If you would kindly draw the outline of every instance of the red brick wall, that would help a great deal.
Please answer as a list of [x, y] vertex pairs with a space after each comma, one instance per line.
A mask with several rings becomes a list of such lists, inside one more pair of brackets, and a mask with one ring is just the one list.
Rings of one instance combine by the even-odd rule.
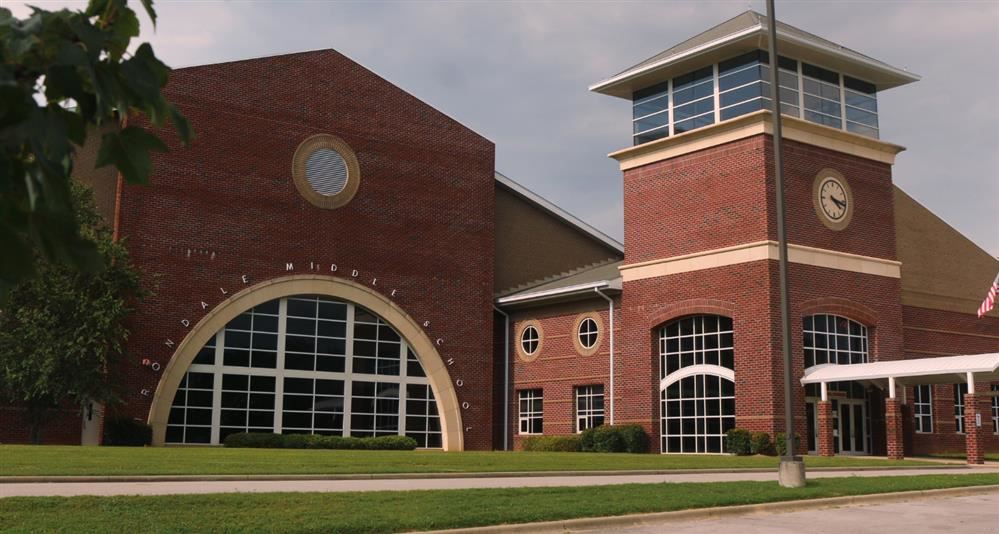
[[625, 264], [664, 258], [767, 239], [768, 207], [763, 137], [758, 136], [624, 171]]
[[[463, 413], [467, 449], [492, 448], [492, 386], [494, 210], [494, 147], [490, 142], [335, 51], [326, 50], [175, 70], [166, 94], [190, 120], [198, 136], [190, 148], [181, 148], [171, 139], [171, 153], [155, 157], [150, 187], [125, 186], [122, 197], [120, 231], [135, 261], [156, 290], [131, 319], [132, 334], [127, 345], [123, 397], [130, 415], [146, 418], [152, 399], [139, 394], [143, 388], [154, 391], [160, 376], [138, 362], [148, 357], [165, 365], [173, 352], [163, 344], [168, 337], [178, 343], [188, 332], [180, 320], [196, 323], [203, 315], [202, 299], [212, 308], [223, 300], [220, 287], [231, 293], [243, 288], [242, 274], [253, 284], [287, 274], [284, 262], [295, 262], [295, 272], [307, 273], [309, 262], [319, 262], [326, 273], [334, 262], [339, 275], [388, 293], [399, 290], [391, 299], [418, 322], [429, 321], [428, 336], [442, 339], [441, 357], [456, 360], [449, 372], [464, 382], [457, 399], [471, 404]], [[350, 203], [336, 210], [317, 209], [299, 195], [291, 179], [291, 158], [300, 141], [315, 133], [331, 133], [345, 140], [357, 154], [361, 175], [360, 189]]]
[[[978, 318], [973, 312], [965, 314], [941, 310], [904, 306], [903, 311], [905, 334], [905, 352], [907, 358], [922, 358], [952, 355], [989, 353], [999, 352], [999, 318], [990, 317]], [[915, 455], [939, 452], [965, 452], [965, 435], [956, 433], [956, 422], [954, 416], [954, 386], [950, 384], [932, 386], [933, 433], [911, 433], [912, 444], [911, 450]], [[987, 429], [983, 443], [987, 452], [999, 452], [999, 436]], [[983, 425], [992, 426], [991, 412], [982, 410]], [[989, 383], [977, 383], [975, 392], [982, 393], [989, 391]], [[910, 403], [913, 396], [912, 388], [907, 388], [906, 393]]]
[[[511, 360], [512, 364], [511, 423], [511, 435], [514, 448], [520, 448], [522, 439], [519, 433], [518, 408], [518, 391], [530, 389], [543, 389], [544, 434], [549, 435], [576, 433], [575, 406], [575, 386], [604, 385], [605, 423], [610, 423], [609, 344], [609, 318], [607, 301], [600, 299], [590, 299], [581, 302], [521, 310], [511, 313]], [[599, 316], [602, 326], [596, 352], [589, 355], [580, 354], [573, 343], [576, 320], [581, 313], [592, 313]], [[543, 332], [542, 344], [533, 361], [526, 361], [518, 355], [519, 333], [525, 321], [538, 320]], [[616, 384], [616, 423], [625, 423], [620, 416], [621, 384], [632, 379], [628, 372], [617, 363]], [[619, 343], [617, 336], [621, 335], [619, 300], [615, 304], [615, 345]], [[615, 349], [615, 357], [620, 362], [621, 352], [619, 344]]]
[[[619, 389], [618, 417], [648, 424], [651, 434], [658, 436], [658, 327], [670, 319], [693, 313], [710, 313], [731, 316], [735, 332], [736, 396], [737, 425], [754, 431], [783, 432], [784, 426], [778, 271], [774, 261], [735, 265], [625, 283], [623, 298], [621, 348], [626, 386]], [[624, 171], [626, 265], [776, 238], [776, 228], [771, 137], [760, 135]], [[787, 140], [784, 150], [788, 232], [790, 243], [894, 260], [895, 256], [891, 166]], [[803, 376], [802, 316], [818, 313], [843, 315], [870, 326], [872, 360], [901, 359], [902, 333], [899, 280], [792, 263], [789, 274], [792, 308], [793, 377]], [[812, 202], [812, 186], [817, 173], [831, 167], [846, 176], [856, 201], [851, 226], [840, 232], [829, 230], [817, 219]], [[796, 431], [805, 436], [804, 388], [795, 387]]]
[[[777, 240], [774, 177], [766, 171], [772, 167], [772, 142], [769, 136], [759, 135], [624, 171], [624, 202], [626, 254], [625, 265], [765, 240]], [[887, 259], [896, 259], [891, 166], [794, 141], [784, 141], [784, 170], [788, 234], [791, 243]], [[851, 224], [843, 231], [835, 232], [828, 229], [817, 219], [812, 200], [812, 187], [816, 175], [824, 168], [835, 169], [845, 176], [856, 200]]]

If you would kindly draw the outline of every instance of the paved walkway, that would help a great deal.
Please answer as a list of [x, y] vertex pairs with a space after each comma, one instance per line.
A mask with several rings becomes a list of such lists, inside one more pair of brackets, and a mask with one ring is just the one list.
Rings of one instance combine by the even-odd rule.
[[[0, 483], [0, 497], [22, 496], [137, 495], [200, 494], [254, 492], [327, 492], [485, 488], [579, 486], [607, 485], [637, 483], [743, 481], [765, 481], [776, 480], [777, 474], [775, 470], [771, 472], [739, 472], [684, 474], [649, 474], [598, 476], [497, 477], [463, 478], [348, 480], [266, 480], [210, 481], [128, 482], [88, 482]], [[898, 476], [935, 474], [960, 475], [976, 473], [999, 473], [999, 467], [990, 466], [964, 469], [909, 469], [809, 472], [808, 478]]]
[[[852, 506], [847, 509], [835, 508], [783, 513], [768, 513], [736, 516], [718, 519], [675, 521], [613, 530], [626, 534], [658, 534], [667, 530], [672, 534], [688, 534], [710, 532], [737, 532], [741, 534], [802, 533], [819, 534], [826, 533], [835, 534], [876, 531], [880, 534], [910, 534], [928, 532], [992, 533], [999, 527], [999, 493], [987, 493], [981, 495], [913, 500], [907, 502]], [[596, 532], [597, 530], [569, 530], [573, 532]]]

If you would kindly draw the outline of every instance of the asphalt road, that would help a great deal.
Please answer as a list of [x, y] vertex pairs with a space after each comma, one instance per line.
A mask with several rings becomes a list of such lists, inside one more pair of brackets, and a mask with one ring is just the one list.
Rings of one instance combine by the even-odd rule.
[[[859, 534], [864, 533], [893, 534], [950, 533], [975, 534], [990, 534], [999, 532], [999, 492], [982, 495], [913, 500], [908, 502], [855, 506], [785, 513], [746, 515], [717, 519], [684, 521], [613, 530], [625, 534], [659, 534], [665, 532], [672, 534], [735, 532], [742, 534], [777, 534], [786, 533], [803, 534]], [[575, 532], [598, 532], [592, 529]]]
[[[767, 472], [748, 472], [582, 476], [499, 477], [353, 480], [256, 480], [200, 481], [116, 482], [72, 482], [0, 483], [0, 497], [24, 496], [133, 495], [199, 494], [249, 492], [329, 492], [477, 488], [587, 486], [638, 483], [735, 481], [744, 480], [777, 480], [777, 471]], [[959, 475], [977, 473], [999, 473], [999, 467], [990, 466], [964, 469], [920, 469], [808, 472], [808, 478], [895, 476], [934, 474]]]

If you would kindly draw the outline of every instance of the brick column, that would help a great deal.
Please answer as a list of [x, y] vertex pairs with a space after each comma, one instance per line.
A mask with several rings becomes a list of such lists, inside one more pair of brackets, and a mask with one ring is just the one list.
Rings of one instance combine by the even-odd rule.
[[904, 458], [904, 441], [903, 418], [902, 406], [898, 398], [889, 398], [885, 398], [885, 423], [887, 454], [888, 459], [896, 460], [900, 460]]
[[834, 420], [832, 408], [832, 401], [819, 401], [816, 403], [817, 427], [818, 434], [816, 448], [819, 456], [830, 457], [835, 455], [834, 438], [835, 440], [833, 424]]
[[[986, 433], [991, 431], [990, 411], [984, 411], [978, 404], [978, 396], [973, 393], [964, 394], [965, 411], [964, 415], [967, 464], [983, 464], [984, 461]], [[980, 413], [982, 418], [982, 426], [976, 426], [976, 413]]]

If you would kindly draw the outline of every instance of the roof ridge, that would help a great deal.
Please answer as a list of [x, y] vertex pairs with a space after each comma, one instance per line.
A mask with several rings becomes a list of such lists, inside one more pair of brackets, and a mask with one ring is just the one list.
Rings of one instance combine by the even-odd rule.
[[609, 264], [622, 261], [620, 258], [610, 257], [603, 260], [583, 265], [579, 267], [530, 281], [498, 291], [495, 295], [505, 295], [519, 292], [546, 284], [561, 279], [601, 267], [605, 266]]

